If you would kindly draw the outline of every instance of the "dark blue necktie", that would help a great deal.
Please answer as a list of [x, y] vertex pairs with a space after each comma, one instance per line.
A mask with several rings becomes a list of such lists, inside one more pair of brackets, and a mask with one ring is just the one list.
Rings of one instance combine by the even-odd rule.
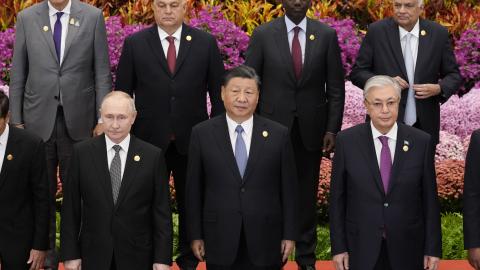
[[237, 133], [237, 137], [235, 145], [235, 157], [239, 171], [242, 177], [243, 178], [247, 163], [248, 157], [247, 152], [246, 145], [243, 139], [242, 134], [244, 131], [241, 125], [238, 125], [235, 130]]
[[53, 35], [54, 43], [58, 61], [60, 63], [61, 46], [62, 26], [60, 19], [64, 13], [62, 12], [58, 12], [56, 13], [57, 19], [54, 26], [54, 31]]

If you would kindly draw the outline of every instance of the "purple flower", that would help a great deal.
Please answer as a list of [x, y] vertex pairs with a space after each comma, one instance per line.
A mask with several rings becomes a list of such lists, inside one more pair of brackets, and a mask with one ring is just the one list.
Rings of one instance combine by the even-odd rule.
[[9, 82], [9, 74], [11, 66], [11, 63], [13, 55], [13, 49], [15, 38], [15, 32], [13, 28], [10, 28], [0, 33], [0, 85], [2, 85]]
[[469, 29], [465, 31], [461, 34], [460, 38], [455, 41], [455, 48], [454, 52], [458, 63], [461, 75], [464, 78], [465, 82], [460, 89], [459, 94], [463, 94], [469, 91], [471, 88], [480, 83], [480, 23], [479, 21], [473, 29]]
[[462, 140], [470, 136], [473, 130], [480, 128], [480, 88], [473, 88], [471, 91], [461, 97], [454, 95], [445, 103], [441, 107], [440, 117], [441, 121], [440, 128], [444, 131], [459, 136]]
[[342, 126], [342, 130], [355, 125], [365, 122], [366, 112], [363, 103], [363, 90], [355, 86], [348, 80], [345, 84], [345, 100], [343, 120]]

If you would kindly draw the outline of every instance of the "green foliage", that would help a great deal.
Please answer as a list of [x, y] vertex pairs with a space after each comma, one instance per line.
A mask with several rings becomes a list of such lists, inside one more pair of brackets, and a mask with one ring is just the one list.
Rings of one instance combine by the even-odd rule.
[[442, 259], [454, 260], [462, 259], [466, 259], [468, 253], [464, 250], [463, 237], [463, 219], [462, 214], [458, 213], [444, 213], [441, 220], [442, 238], [442, 248], [443, 254]]
[[317, 226], [317, 244], [315, 252], [317, 260], [331, 260], [331, 254], [330, 237], [330, 233], [328, 225], [324, 225], [326, 226]]

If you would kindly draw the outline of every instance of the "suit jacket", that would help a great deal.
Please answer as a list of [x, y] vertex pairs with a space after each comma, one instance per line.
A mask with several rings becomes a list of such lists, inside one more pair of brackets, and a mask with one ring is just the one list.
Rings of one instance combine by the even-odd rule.
[[152, 269], [152, 263], [171, 264], [172, 250], [172, 230], [171, 213], [169, 201], [169, 186], [166, 177], [164, 157], [161, 150], [132, 136], [129, 147], [117, 203], [113, 202], [112, 190], [107, 158], [105, 134], [77, 144], [74, 148], [68, 181], [64, 186], [64, 198], [62, 210], [61, 237], [61, 250], [63, 261], [82, 258], [82, 269], [110, 269], [112, 254], [115, 258], [117, 269]]
[[423, 269], [423, 255], [440, 257], [441, 253], [440, 213], [437, 195], [434, 163], [430, 148], [430, 136], [424, 132], [409, 126], [399, 124], [395, 154], [387, 194], [384, 190], [376, 155], [370, 123], [364, 123], [341, 132], [337, 135], [336, 148], [333, 164], [330, 192], [330, 207], [329, 211], [332, 249], [332, 255], [349, 252], [350, 269], [373, 269], [379, 254], [383, 235], [385, 231], [389, 258], [393, 269]]
[[158, 33], [158, 26], [154, 25], [130, 36], [125, 41], [116, 76], [117, 80], [115, 89], [124, 91], [135, 97], [135, 102], [138, 113], [133, 129], [133, 134], [163, 149], [167, 148], [173, 133], [175, 137], [177, 149], [182, 155], [187, 153], [191, 130], [194, 125], [209, 118], [205, 99], [208, 91], [212, 107], [212, 116], [224, 111], [220, 96], [221, 84], [224, 71], [223, 62], [214, 37], [207, 33], [184, 24], [182, 28], [181, 39], [174, 74], [170, 72]]
[[0, 258], [8, 261], [7, 253], [17, 256], [28, 254], [30, 249], [43, 250], [48, 250], [49, 214], [49, 185], [46, 173], [46, 166], [44, 144], [40, 138], [26, 131], [10, 126], [8, 139], [0, 177]]
[[262, 82], [258, 112], [263, 116], [271, 119], [291, 128], [295, 117], [297, 117], [303, 142], [308, 150], [320, 150], [323, 145], [323, 136], [325, 132], [337, 133], [341, 127], [344, 104], [344, 74], [337, 37], [335, 30], [318, 21], [307, 18], [305, 58], [300, 81], [295, 78], [293, 67], [293, 62], [289, 47], [287, 30], [284, 16], [256, 28], [252, 36], [246, 55], [246, 64], [254, 68], [261, 78]]
[[[419, 34], [418, 51], [414, 79], [415, 84], [439, 83], [441, 88], [441, 95], [435, 96], [425, 99], [416, 99], [417, 118], [422, 129], [432, 136], [432, 142], [437, 144], [439, 140], [440, 110], [440, 103], [445, 101], [456, 92], [462, 81], [452, 48], [447, 29], [432, 21], [420, 19], [420, 32], [424, 31], [425, 35]], [[398, 25], [391, 17], [371, 24], [362, 44], [350, 76], [353, 83], [362, 89], [369, 78], [375, 75], [399, 76], [408, 81], [400, 40]], [[398, 119], [403, 121], [408, 92], [407, 88], [402, 94]]]
[[69, 23], [65, 46], [63, 62], [59, 64], [56, 54], [49, 17], [49, 9], [46, 0], [22, 11], [17, 15], [16, 36], [11, 74], [10, 97], [11, 122], [15, 124], [24, 123], [26, 128], [35, 132], [45, 141], [50, 138], [56, 119], [57, 107], [60, 103], [60, 97], [63, 107], [65, 120], [69, 135], [75, 140], [80, 140], [91, 137], [92, 131], [97, 121], [97, 113], [103, 97], [111, 90], [111, 78], [106, 33], [104, 20], [101, 10], [77, 0], [72, 0], [70, 18], [79, 23], [78, 25]]
[[466, 160], [464, 182], [464, 192], [463, 196], [464, 206], [463, 210], [464, 214], [464, 238], [465, 248], [467, 249], [480, 247], [480, 171], [479, 167], [480, 161], [480, 130], [476, 130], [472, 134]]
[[258, 116], [254, 116], [251, 144], [246, 170], [242, 180], [233, 152], [228, 130], [225, 114], [196, 125], [193, 129], [190, 146], [186, 190], [187, 232], [190, 240], [204, 239], [206, 252], [207, 262], [212, 264], [225, 265], [232, 265], [236, 257], [242, 226], [245, 234], [250, 259], [257, 265], [269, 266], [281, 264], [280, 244], [282, 239], [295, 240], [297, 235], [296, 220], [296, 194], [297, 182], [295, 166], [288, 132], [286, 128], [277, 123]]

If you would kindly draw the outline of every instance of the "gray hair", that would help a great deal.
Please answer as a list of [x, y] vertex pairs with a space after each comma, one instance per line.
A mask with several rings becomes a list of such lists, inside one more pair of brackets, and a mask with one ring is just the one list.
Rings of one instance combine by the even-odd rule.
[[367, 80], [367, 81], [364, 87], [364, 98], [366, 99], [367, 96], [369, 92], [372, 88], [379, 87], [391, 87], [395, 90], [397, 95], [400, 100], [401, 96], [401, 88], [399, 84], [398, 84], [396, 80], [389, 76], [383, 75], [376, 75]]
[[127, 100], [133, 113], [137, 112], [136, 111], [135, 103], [133, 98], [128, 94], [124, 92], [120, 91], [113, 91], [109, 93], [103, 98], [100, 108], [100, 111], [106, 101], [107, 100], [111, 98], [122, 98]]

